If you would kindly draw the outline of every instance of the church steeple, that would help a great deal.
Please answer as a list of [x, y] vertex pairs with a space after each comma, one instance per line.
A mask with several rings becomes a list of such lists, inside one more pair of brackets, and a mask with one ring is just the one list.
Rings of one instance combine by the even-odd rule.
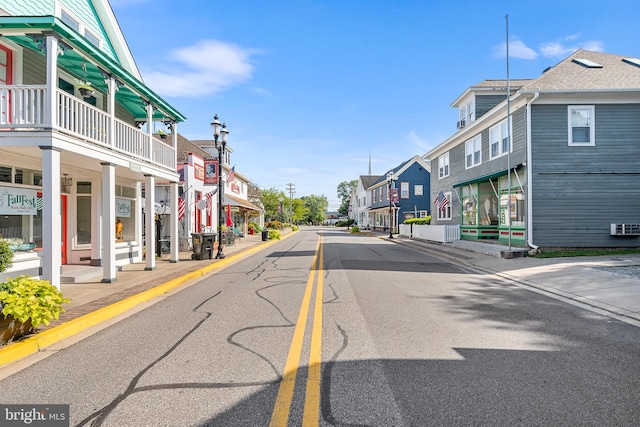
[[370, 150], [369, 157], [369, 164], [368, 175], [372, 175], [372, 165], [371, 156], [371, 152]]

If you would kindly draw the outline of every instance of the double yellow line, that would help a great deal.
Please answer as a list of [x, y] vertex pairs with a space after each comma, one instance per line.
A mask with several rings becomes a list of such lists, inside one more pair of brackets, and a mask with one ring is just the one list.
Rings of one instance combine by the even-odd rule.
[[288, 355], [279, 390], [269, 426], [274, 427], [287, 427], [291, 404], [293, 397], [297, 373], [300, 365], [300, 360], [308, 315], [314, 287], [315, 277], [317, 271], [317, 282], [313, 315], [313, 325], [311, 338], [309, 362], [302, 427], [319, 426], [320, 408], [321, 362], [322, 336], [323, 270], [323, 251], [322, 247], [323, 237], [319, 236], [311, 269], [297, 322]]

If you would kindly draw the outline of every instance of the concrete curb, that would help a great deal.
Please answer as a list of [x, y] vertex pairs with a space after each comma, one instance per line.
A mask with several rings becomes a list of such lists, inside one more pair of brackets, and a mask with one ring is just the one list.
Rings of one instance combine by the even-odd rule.
[[[277, 240], [270, 240], [236, 253], [211, 264], [191, 272], [133, 296], [47, 330], [37, 333], [33, 336], [18, 342], [6, 345], [0, 349], [0, 367], [41, 351], [52, 345], [77, 334], [89, 328], [107, 321], [119, 315], [124, 313], [141, 304], [147, 302], [183, 285], [188, 282], [206, 275], [214, 271], [219, 270], [243, 258], [265, 249], [279, 241]], [[297, 232], [293, 231], [282, 236], [280, 240], [285, 239]]]

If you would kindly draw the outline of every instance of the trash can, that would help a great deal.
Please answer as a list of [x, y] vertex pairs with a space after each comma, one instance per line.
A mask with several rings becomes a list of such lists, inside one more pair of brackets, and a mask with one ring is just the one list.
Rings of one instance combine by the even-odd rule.
[[211, 259], [213, 258], [213, 250], [214, 244], [216, 237], [215, 233], [192, 233], [192, 242], [193, 250], [192, 259], [196, 260]]
[[268, 241], [268, 230], [263, 230], [262, 233], [262, 241]]
[[202, 233], [202, 246], [201, 253], [202, 259], [213, 259], [214, 244], [216, 237], [216, 233]]
[[199, 260], [203, 258], [201, 258], [202, 252], [202, 234], [200, 233], [192, 233], [192, 247], [193, 253], [191, 257], [194, 260]]

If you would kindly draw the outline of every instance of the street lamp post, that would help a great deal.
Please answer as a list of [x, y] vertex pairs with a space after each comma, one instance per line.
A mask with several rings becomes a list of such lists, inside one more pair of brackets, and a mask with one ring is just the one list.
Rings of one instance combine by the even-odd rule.
[[211, 124], [214, 140], [215, 147], [218, 153], [218, 249], [215, 259], [222, 259], [226, 257], [223, 251], [223, 205], [224, 183], [222, 177], [222, 167], [223, 157], [227, 141], [228, 133], [225, 124], [221, 124], [216, 113]]
[[283, 205], [284, 197], [280, 196], [279, 198], [278, 196], [279, 203], [280, 201], [279, 208], [279, 219], [283, 219], [284, 217]]
[[388, 187], [389, 206], [390, 220], [390, 230], [389, 238], [393, 240], [393, 226], [394, 220], [392, 200], [392, 190], [394, 178], [395, 178], [392, 172], [387, 173]]

